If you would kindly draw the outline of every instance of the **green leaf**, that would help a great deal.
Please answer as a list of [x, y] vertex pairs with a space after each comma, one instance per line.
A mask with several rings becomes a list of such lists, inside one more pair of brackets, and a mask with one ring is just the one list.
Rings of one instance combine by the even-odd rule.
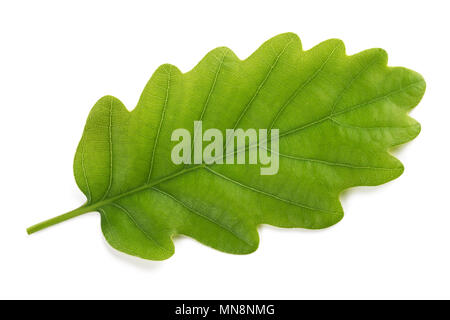
[[[87, 198], [86, 204], [75, 210], [28, 228], [29, 234], [90, 211], [100, 211], [102, 232], [107, 240], [114, 248], [129, 254], [152, 260], [168, 259], [174, 252], [173, 237], [178, 234], [187, 235], [206, 245], [228, 253], [245, 254], [255, 251], [259, 242], [257, 228], [258, 224], [313, 229], [326, 228], [341, 220], [343, 212], [339, 199], [340, 192], [350, 187], [378, 185], [397, 178], [403, 171], [403, 165], [388, 152], [391, 147], [412, 140], [420, 132], [420, 125], [406, 114], [419, 102], [425, 91], [425, 82], [419, 74], [401, 67], [387, 67], [387, 55], [382, 49], [372, 49], [350, 56], [346, 55], [343, 43], [339, 40], [328, 40], [307, 51], [302, 50], [300, 40], [294, 33], [280, 34], [266, 42], [243, 62], [228, 48], [218, 48], [208, 53], [195, 68], [183, 74], [173, 65], [163, 65], [157, 69], [146, 86], [135, 109], [130, 113], [119, 100], [110, 96], [103, 97], [95, 105], [89, 115], [74, 161], [74, 172], [77, 184]], [[171, 151], [178, 141], [170, 141], [174, 129], [187, 128], [193, 137], [193, 122], [197, 120], [203, 120], [203, 129], [216, 128], [224, 132], [229, 128], [279, 129], [279, 172], [273, 175], [262, 175], [258, 164], [209, 164], [175, 165], [171, 160]]]

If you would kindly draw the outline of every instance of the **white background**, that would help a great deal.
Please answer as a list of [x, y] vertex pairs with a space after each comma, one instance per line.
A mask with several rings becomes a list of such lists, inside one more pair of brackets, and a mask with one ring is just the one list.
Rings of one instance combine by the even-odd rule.
[[[0, 285], [0, 298], [122, 298], [169, 299], [232, 298], [236, 299], [365, 298], [450, 298], [449, 126], [449, 24], [447, 1], [210, 1], [31, 1], [2, 1], [0, 5]], [[89, 111], [98, 98], [109, 93], [122, 100], [130, 110], [134, 107], [144, 86], [154, 70], [161, 64], [168, 62], [176, 65], [184, 72], [190, 70], [208, 51], [218, 46], [228, 46], [244, 59], [271, 36], [288, 31], [298, 33], [306, 50], [328, 38], [344, 39], [349, 55], [371, 47], [382, 47], [389, 52], [389, 64], [405, 66], [421, 73], [427, 81], [427, 93], [412, 115], [422, 124], [422, 131], [418, 138], [394, 152], [407, 168], [400, 178], [382, 186], [349, 190], [342, 197], [346, 217], [333, 228], [315, 231], [260, 226], [260, 247], [254, 254], [235, 256], [216, 251], [185, 237], [176, 238], [176, 255], [163, 262], [146, 261], [120, 253], [108, 246], [101, 233], [99, 214], [91, 213], [30, 236], [25, 231], [27, 226], [80, 206], [85, 199], [76, 186], [72, 171], [73, 156]]]

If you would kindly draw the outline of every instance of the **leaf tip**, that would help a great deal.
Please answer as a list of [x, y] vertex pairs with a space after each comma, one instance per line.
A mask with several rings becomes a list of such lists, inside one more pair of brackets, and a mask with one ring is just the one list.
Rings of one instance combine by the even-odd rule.
[[160, 65], [155, 72], [156, 73], [160, 73], [162, 72], [169, 76], [177, 74], [181, 74], [181, 72], [179, 69], [179, 68], [172, 64], [166, 63], [161, 65]]
[[333, 39], [329, 39], [322, 42], [307, 51], [312, 51], [321, 50], [318, 48], [322, 48], [330, 52], [335, 55], [345, 55], [346, 50], [344, 42], [342, 40], [335, 38], [331, 38]]
[[301, 51], [302, 46], [300, 37], [296, 34], [292, 32], [285, 32], [287, 33], [282, 33], [277, 35], [266, 41], [263, 45], [263, 46], [270, 43], [277, 42], [278, 42], [286, 44], [290, 44], [294, 46], [294, 47], [298, 47]]

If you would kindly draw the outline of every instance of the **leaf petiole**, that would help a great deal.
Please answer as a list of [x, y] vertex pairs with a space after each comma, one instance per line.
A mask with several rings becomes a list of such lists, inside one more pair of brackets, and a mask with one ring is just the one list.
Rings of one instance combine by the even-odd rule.
[[32, 226], [27, 229], [27, 232], [29, 235], [41, 230], [59, 223], [84, 214], [88, 212], [95, 211], [96, 207], [97, 206], [83, 206], [76, 209], [61, 215], [55, 217], [44, 221], [39, 223]]

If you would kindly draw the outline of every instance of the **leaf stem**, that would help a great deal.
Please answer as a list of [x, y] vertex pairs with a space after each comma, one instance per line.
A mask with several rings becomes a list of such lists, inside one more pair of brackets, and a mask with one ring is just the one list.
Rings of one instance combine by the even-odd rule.
[[27, 229], [27, 232], [29, 235], [46, 228], [62, 222], [81, 215], [91, 211], [95, 211], [95, 207], [91, 206], [83, 206], [76, 209], [61, 215], [55, 217], [44, 221], [39, 223], [32, 226]]

